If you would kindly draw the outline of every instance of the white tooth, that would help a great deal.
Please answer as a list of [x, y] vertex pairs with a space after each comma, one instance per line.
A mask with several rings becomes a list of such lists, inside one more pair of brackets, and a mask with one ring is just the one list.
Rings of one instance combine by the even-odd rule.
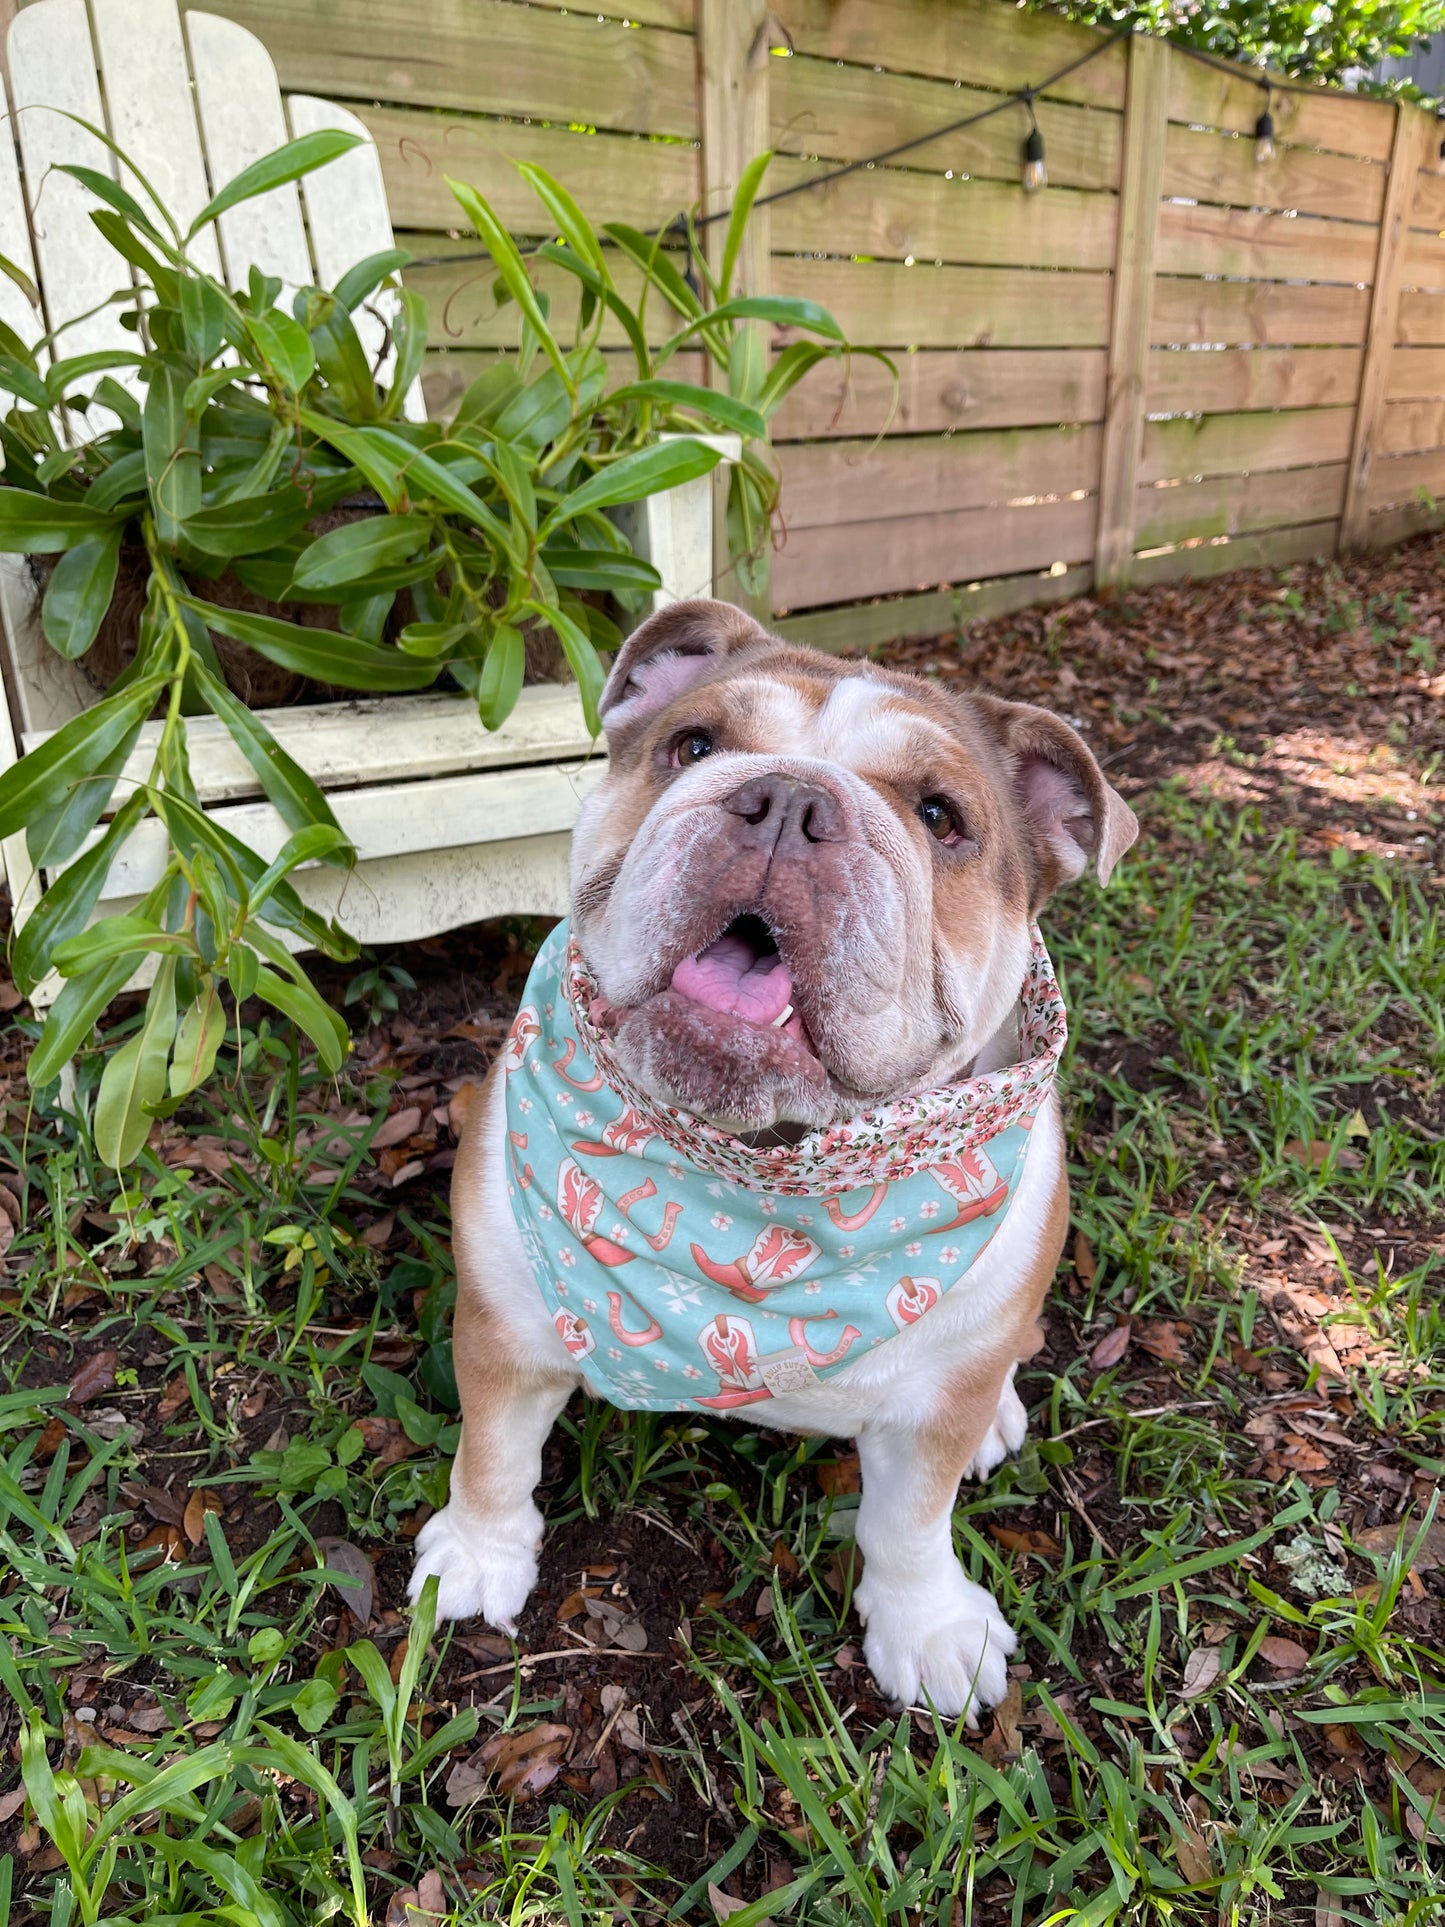
[[793, 1007], [790, 1002], [784, 1009], [772, 1022], [770, 1027], [779, 1028], [786, 1024], [793, 1014]]

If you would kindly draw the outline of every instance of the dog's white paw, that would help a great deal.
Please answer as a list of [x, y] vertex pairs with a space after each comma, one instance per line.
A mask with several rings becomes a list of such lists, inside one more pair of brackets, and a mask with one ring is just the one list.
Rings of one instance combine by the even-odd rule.
[[437, 1622], [478, 1617], [511, 1635], [536, 1580], [543, 1523], [540, 1512], [532, 1506], [528, 1516], [509, 1518], [500, 1528], [470, 1521], [452, 1504], [431, 1517], [416, 1536], [416, 1562], [408, 1587], [408, 1598], [415, 1603], [427, 1578], [435, 1574], [438, 1579]]
[[948, 1587], [930, 1588], [907, 1600], [878, 1592], [870, 1598], [866, 1571], [857, 1593], [858, 1608], [867, 1625], [863, 1651], [877, 1684], [885, 1694], [909, 1706], [930, 1701], [940, 1714], [952, 1718], [967, 1711], [971, 1726], [979, 1709], [999, 1703], [1008, 1691], [1007, 1662], [1018, 1641], [989, 1592], [956, 1571]]
[[1012, 1368], [1002, 1389], [994, 1418], [963, 1476], [984, 1480], [1008, 1457], [1020, 1450], [1026, 1438], [1028, 1423], [1027, 1411], [1014, 1386], [1014, 1373]]

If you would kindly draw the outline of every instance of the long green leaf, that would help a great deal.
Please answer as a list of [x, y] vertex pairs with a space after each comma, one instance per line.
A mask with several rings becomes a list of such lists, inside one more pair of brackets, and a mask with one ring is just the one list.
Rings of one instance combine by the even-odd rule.
[[102, 836], [53, 881], [17, 935], [11, 957], [12, 974], [18, 987], [28, 995], [49, 969], [55, 947], [83, 929], [96, 904], [116, 854], [149, 806], [146, 791], [138, 790], [124, 803]]
[[340, 831], [340, 826], [322, 791], [313, 780], [278, 743], [256, 713], [238, 699], [227, 686], [204, 669], [196, 666], [192, 671], [199, 694], [215, 715], [221, 720], [254, 771], [266, 794], [292, 831], [319, 823]]
[[598, 705], [606, 675], [591, 639], [565, 611], [539, 603], [527, 603], [526, 607], [554, 631], [578, 684], [587, 726], [594, 737], [600, 732]]
[[183, 1014], [177, 1032], [169, 1082], [170, 1096], [179, 1098], [198, 1088], [210, 1076], [226, 1030], [225, 1014], [215, 977], [208, 974], [196, 999]]
[[393, 248], [374, 253], [352, 267], [337, 282], [333, 291], [336, 301], [348, 312], [352, 311], [371, 294], [389, 276], [399, 272], [411, 263], [414, 258], [407, 250]]
[[0, 837], [12, 835], [46, 810], [60, 805], [74, 782], [96, 771], [148, 714], [167, 678], [152, 674], [74, 718], [0, 776]]
[[655, 285], [677, 312], [690, 320], [701, 316], [703, 311], [699, 298], [683, 277], [658, 237], [650, 237], [625, 224], [606, 223], [603, 231], [621, 247], [642, 270], [651, 284]]
[[624, 329], [640, 370], [644, 373], [650, 368], [650, 352], [641, 320], [605, 275], [600, 275], [572, 248], [567, 248], [548, 242], [536, 248], [537, 258], [551, 261], [580, 280], [594, 298], [603, 301]]
[[247, 495], [199, 509], [186, 520], [181, 531], [183, 538], [202, 553], [224, 560], [265, 551], [285, 543], [300, 532], [316, 510], [302, 489], [289, 485], [271, 494]]
[[92, 974], [66, 982], [48, 1015], [44, 1029], [26, 1068], [31, 1087], [39, 1089], [51, 1083], [90, 1036], [99, 1015], [108, 1007], [132, 975], [137, 960], [131, 955], [114, 960]]
[[105, 1067], [96, 1098], [93, 1133], [97, 1153], [113, 1169], [119, 1170], [132, 1163], [143, 1147], [153, 1121], [151, 1110], [165, 1096], [167, 1067], [175, 1033], [175, 959], [163, 958], [147, 1001], [145, 1020], [139, 1032], [111, 1056]]
[[500, 624], [494, 631], [482, 669], [477, 691], [479, 715], [484, 727], [491, 731], [499, 728], [513, 710], [523, 685], [525, 666], [525, 642], [520, 632], [509, 624]]
[[[251, 615], [184, 597], [187, 606], [195, 609], [209, 628], [249, 646], [281, 666], [318, 681], [371, 692], [405, 691], [429, 686], [440, 673], [440, 665], [426, 663], [395, 650], [379, 648], [338, 633], [306, 627], [277, 618]], [[0, 798], [3, 802], [4, 778], [0, 778]]]
[[755, 407], [722, 391], [709, 389], [696, 384], [660, 378], [654, 378], [630, 384], [613, 391], [609, 398], [613, 403], [636, 399], [656, 400], [677, 407], [684, 407], [706, 416], [721, 428], [734, 431], [752, 439], [763, 439], [768, 431], [763, 417]]
[[252, 916], [264, 915], [267, 902], [277, 885], [295, 869], [307, 863], [329, 861], [343, 850], [354, 861], [355, 851], [342, 830], [329, 824], [312, 823], [292, 834], [248, 892], [247, 912]]
[[583, 484], [562, 498], [541, 527], [544, 539], [551, 529], [590, 510], [641, 499], [709, 473], [722, 460], [719, 451], [689, 437], [640, 448], [597, 471]]
[[414, 515], [375, 515], [328, 531], [303, 550], [294, 568], [293, 581], [297, 588], [323, 591], [360, 580], [376, 571], [409, 560], [433, 532], [430, 517]]
[[256, 974], [255, 993], [278, 1009], [301, 1029], [316, 1047], [324, 1070], [330, 1075], [340, 1070], [349, 1048], [349, 1035], [341, 1018], [309, 984], [304, 986], [263, 967]]
[[297, 179], [325, 165], [360, 144], [360, 136], [337, 129], [321, 129], [291, 140], [246, 167], [204, 206], [187, 230], [187, 240], [230, 208]]
[[514, 160], [513, 165], [535, 192], [569, 246], [590, 265], [599, 277], [607, 277], [604, 256], [596, 234], [570, 193], [547, 171], [531, 163]]
[[117, 957], [157, 953], [178, 954], [192, 947], [184, 933], [167, 931], [150, 917], [137, 914], [121, 914], [108, 917], [57, 946], [53, 958], [54, 968], [67, 977], [82, 976]]
[[668, 346], [670, 350], [689, 337], [716, 324], [749, 319], [765, 320], [777, 325], [803, 329], [839, 343], [845, 343], [843, 331], [833, 316], [819, 304], [802, 298], [775, 296], [738, 297], [698, 317], [671, 339]]
[[719, 294], [725, 303], [731, 294], [732, 281], [755, 199], [765, 173], [773, 157], [773, 149], [759, 153], [745, 168], [733, 196], [725, 239], [719, 278]]
[[158, 535], [163, 543], [174, 544], [182, 533], [182, 525], [201, 510], [203, 485], [199, 425], [186, 414], [185, 395], [191, 376], [171, 361], [162, 361], [152, 373], [143, 411], [143, 434], [148, 482]]
[[55, 567], [42, 602], [41, 625], [47, 640], [65, 658], [75, 660], [89, 649], [110, 606], [118, 570], [122, 531], [118, 526], [104, 535], [79, 543], [63, 554]]
[[0, 486], [0, 553], [61, 553], [85, 541], [105, 535], [113, 524], [85, 504], [54, 500], [26, 489]]
[[466, 214], [494, 261], [503, 281], [570, 394], [576, 394], [576, 385], [559, 345], [552, 333], [521, 256], [505, 227], [498, 219], [485, 199], [476, 189], [444, 176], [445, 183]]
[[392, 419], [402, 411], [406, 398], [423, 365], [429, 337], [429, 310], [424, 298], [413, 289], [404, 289], [399, 296], [397, 310], [392, 321], [392, 335], [395, 357], [390, 389], [382, 409], [383, 419]]
[[278, 310], [261, 316], [250, 318], [247, 324], [265, 360], [291, 392], [299, 394], [315, 371], [317, 360], [316, 348], [306, 330], [293, 318]]
[[549, 546], [541, 552], [542, 562], [555, 583], [561, 586], [636, 594], [656, 591], [663, 585], [658, 571], [649, 563], [636, 556], [603, 549]]

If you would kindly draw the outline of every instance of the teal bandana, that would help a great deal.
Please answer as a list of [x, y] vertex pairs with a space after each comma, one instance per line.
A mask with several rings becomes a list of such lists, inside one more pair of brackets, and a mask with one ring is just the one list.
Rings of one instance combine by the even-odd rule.
[[588, 1014], [600, 991], [564, 924], [553, 930], [536, 959], [504, 1053], [511, 1198], [521, 1236], [555, 1325], [590, 1389], [626, 1410], [730, 1409], [811, 1385], [912, 1325], [961, 1282], [993, 1235], [1022, 1175], [1032, 1122], [1053, 1083], [1066, 1036], [1065, 1013], [1051, 963], [1037, 929], [1020, 1001], [1020, 1063], [907, 1098], [811, 1133], [795, 1146], [758, 1148], [656, 1099], [630, 1082]]

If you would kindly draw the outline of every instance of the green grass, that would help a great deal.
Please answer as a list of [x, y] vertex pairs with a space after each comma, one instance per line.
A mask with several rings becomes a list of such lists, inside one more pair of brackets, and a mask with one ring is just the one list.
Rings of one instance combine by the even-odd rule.
[[[689, 1547], [667, 1631], [685, 1614], [673, 1657], [652, 1656], [641, 1716], [675, 1667], [683, 1706], [649, 1725], [656, 1788], [589, 1797], [556, 1783], [540, 1800], [446, 1803], [446, 1778], [490, 1736], [569, 1716], [558, 1673], [487, 1672], [444, 1631], [382, 1611], [365, 1640], [340, 1636], [338, 1539], [371, 1554], [381, 1608], [399, 1600], [408, 1520], [443, 1497], [455, 1427], [445, 1331], [451, 1288], [442, 1205], [400, 1206], [406, 1256], [378, 1258], [360, 1234], [380, 1209], [362, 1126], [335, 1124], [349, 1105], [380, 1116], [388, 1084], [338, 1092], [302, 1063], [285, 1033], [251, 1033], [219, 1099], [185, 1116], [230, 1168], [145, 1159], [124, 1188], [96, 1162], [82, 1129], [41, 1115], [1, 1146], [25, 1208], [7, 1263], [0, 1446], [0, 1682], [9, 1698], [0, 1791], [25, 1785], [0, 1883], [16, 1921], [293, 1924], [401, 1918], [396, 1895], [439, 1873], [449, 1919], [586, 1923], [714, 1917], [707, 1884], [742, 1883], [734, 1927], [768, 1918], [814, 1924], [1413, 1923], [1445, 1919], [1445, 1656], [1441, 1576], [1422, 1552], [1427, 1495], [1444, 1469], [1445, 930], [1437, 901], [1390, 866], [1340, 852], [1313, 860], [1258, 820], [1166, 789], [1145, 803], [1145, 837], [1108, 890], [1061, 899], [1047, 920], [1071, 1011], [1070, 1127], [1079, 1254], [1056, 1294], [1049, 1362], [1023, 1381], [1034, 1419], [1024, 1455], [960, 1498], [957, 1545], [1023, 1635], [1016, 1694], [985, 1734], [879, 1706], [861, 1666], [849, 1590], [849, 1481], [817, 1476], [844, 1448], [573, 1404], [546, 1507], [555, 1543], [646, 1514]], [[1307, 1364], [1266, 1282], [1310, 1237], [1342, 1260], [1308, 1274], [1351, 1366], [1344, 1386]], [[1354, 1445], [1329, 1445], [1323, 1474], [1271, 1467], [1261, 1428], [1288, 1409]], [[1410, 1518], [1402, 1552], [1362, 1548], [1356, 1533], [1381, 1499]], [[78, 1361], [114, 1349], [115, 1385], [74, 1408], [63, 1401]], [[401, 1429], [413, 1455], [385, 1466], [353, 1421], [374, 1415]], [[1122, 1316], [1136, 1338], [1117, 1364], [1096, 1370], [1088, 1355]], [[1284, 1637], [1306, 1651], [1298, 1676], [1272, 1667], [1260, 1643]], [[640, 1821], [667, 1808], [673, 1846], [633, 1848]], [[202, 1497], [178, 1523], [158, 1516], [168, 1481]], [[1396, 1486], [1364, 1486], [1361, 1467], [1388, 1458]], [[309, 1181], [323, 1130], [330, 1177]]]

